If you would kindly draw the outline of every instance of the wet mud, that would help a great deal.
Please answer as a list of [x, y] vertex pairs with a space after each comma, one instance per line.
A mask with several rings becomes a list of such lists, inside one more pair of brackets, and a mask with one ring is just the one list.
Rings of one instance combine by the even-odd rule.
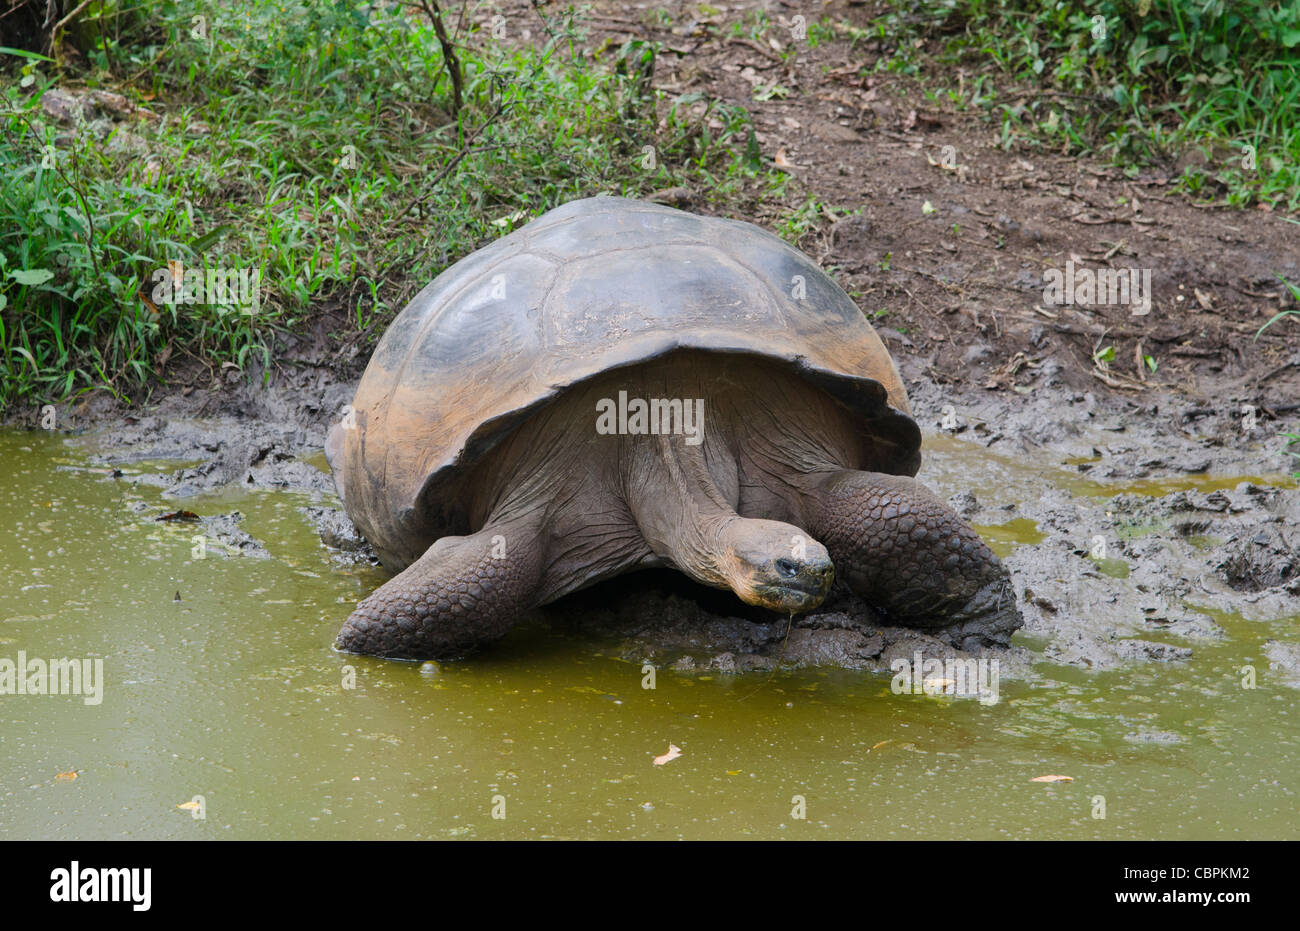
[[[1179, 663], [1226, 634], [1215, 618], [1226, 614], [1263, 622], [1300, 614], [1300, 490], [1288, 473], [1293, 466], [1274, 428], [1245, 429], [1233, 404], [1166, 395], [1156, 400], [1094, 395], [1048, 379], [1028, 396], [967, 389], [964, 393], [925, 379], [922, 363], [911, 358], [902, 364], [918, 420], [926, 432], [925, 461], [919, 476], [987, 536], [1010, 568], [1026, 623], [1009, 648], [986, 648], [976, 655], [998, 658], [1004, 677], [1032, 678], [1037, 660], [1097, 671], [1132, 663]], [[61, 409], [57, 423], [99, 464], [96, 480], [123, 481], [116, 467], [162, 459], [162, 468], [129, 477], [155, 485], [181, 510], [199, 496], [233, 486], [309, 493], [315, 503], [300, 508], [341, 570], [359, 563], [376, 564], [373, 554], [341, 509], [322, 452], [325, 432], [354, 392], [354, 379], [312, 367], [267, 386], [244, 380], [223, 386], [219, 400], [207, 392], [172, 393], [142, 413], [125, 412], [106, 401]], [[523, 622], [547, 625], [613, 656], [689, 672], [741, 674], [807, 666], [882, 671], [897, 657], [965, 657], [937, 631], [924, 633], [895, 627], [840, 584], [820, 609], [792, 618], [774, 616], [666, 570], [621, 577], [538, 610]], [[196, 525], [220, 556], [265, 557], [265, 547], [241, 529], [238, 512], [202, 513]], [[1300, 645], [1274, 641], [1267, 655], [1290, 684], [1300, 684]]]

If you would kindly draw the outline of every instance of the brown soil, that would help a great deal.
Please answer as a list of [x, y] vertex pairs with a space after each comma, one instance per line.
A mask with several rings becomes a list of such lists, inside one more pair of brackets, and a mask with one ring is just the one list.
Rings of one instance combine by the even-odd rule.
[[[1276, 275], [1300, 282], [1300, 223], [1265, 211], [1206, 207], [1170, 190], [1170, 169], [1145, 170], [1132, 180], [1106, 163], [1045, 152], [1004, 151], [980, 114], [927, 100], [916, 79], [890, 74], [863, 76], [885, 52], [843, 39], [812, 46], [804, 40], [789, 65], [766, 43], [742, 38], [708, 38], [696, 3], [657, 3], [672, 14], [673, 27], [656, 26], [651, 16], [605, 1], [590, 19], [589, 48], [637, 37], [662, 43], [653, 83], [670, 95], [699, 92], [749, 110], [764, 157], [792, 167], [787, 208], [813, 197], [852, 216], [826, 211], [800, 247], [836, 272], [839, 282], [874, 318], [894, 353], [921, 361], [921, 373], [941, 384], [994, 391], [1033, 390], [1042, 360], [1055, 357], [1067, 384], [1082, 390], [1140, 395], [1163, 391], [1208, 398], [1230, 393], [1270, 417], [1300, 408], [1300, 317], [1281, 321], [1256, 338], [1261, 325], [1293, 301]], [[1044, 306], [1043, 273], [1073, 260], [1077, 268], [1150, 268], [1154, 298], [1149, 315], [1134, 315], [1129, 305]], [[870, 6], [835, 0], [816, 13], [862, 26], [876, 13]], [[501, 5], [508, 19], [540, 27], [536, 16], [524, 1]], [[766, 7], [773, 22], [805, 11], [791, 3], [743, 4], [743, 8]], [[742, 20], [741, 5], [733, 4], [707, 22], [728, 27]], [[785, 99], [755, 100], [755, 83], [789, 89]], [[664, 199], [690, 201], [701, 210], [707, 191], [672, 191]], [[930, 86], [956, 86], [957, 76], [934, 67]], [[788, 48], [792, 34], [775, 24], [764, 37]], [[746, 218], [769, 226], [779, 212], [770, 205]], [[1113, 345], [1115, 359], [1104, 367], [1093, 363], [1094, 352]]]

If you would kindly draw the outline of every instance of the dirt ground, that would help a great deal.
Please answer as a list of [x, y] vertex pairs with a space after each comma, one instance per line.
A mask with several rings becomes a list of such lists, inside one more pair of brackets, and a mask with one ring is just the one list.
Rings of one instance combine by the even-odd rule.
[[[1256, 337], [1257, 330], [1290, 300], [1276, 274], [1300, 282], [1300, 224], [1271, 212], [1204, 208], [1168, 191], [1171, 167], [1130, 177], [1103, 163], [1052, 154], [1003, 151], [979, 115], [929, 104], [909, 78], [858, 76], [882, 51], [838, 41], [802, 47], [789, 66], [760, 41], [709, 39], [681, 4], [666, 3], [676, 26], [647, 27], [623, 5], [599, 4], [589, 44], [647, 37], [664, 43], [653, 82], [671, 94], [698, 91], [749, 108], [764, 155], [790, 167], [792, 206], [810, 194], [851, 216], [824, 215], [801, 243], [864, 308], [898, 361], [922, 429], [996, 452], [1112, 481], [1205, 477], [1206, 484], [1165, 493], [1100, 498], [1048, 483], [1011, 505], [987, 506], [948, 479], [938, 490], [978, 526], [1030, 519], [1043, 537], [1008, 555], [1029, 634], [1047, 659], [1095, 670], [1126, 662], [1176, 662], [1223, 632], [1213, 617], [1188, 602], [1263, 620], [1300, 614], [1300, 490], [1213, 478], [1280, 476], [1294, 468], [1277, 434], [1295, 426], [1300, 405], [1300, 320], [1283, 320]], [[163, 480], [175, 500], [227, 483], [330, 491], [330, 479], [299, 458], [322, 448], [326, 429], [351, 398], [367, 357], [360, 340], [337, 341], [342, 314], [323, 306], [312, 331], [287, 341], [270, 373], [269, 384], [177, 359], [147, 402], [127, 409], [101, 394], [61, 409], [59, 428], [89, 436], [106, 463], [164, 457], [201, 462]], [[608, 583], [539, 612], [541, 622], [571, 626], [627, 658], [736, 673], [780, 664], [879, 669], [917, 647], [942, 656], [952, 648], [923, 635], [881, 626], [869, 608], [842, 591], [820, 610], [788, 624], [659, 572]], [[1127, 305], [1049, 306], [1044, 302], [1044, 272], [1078, 267], [1150, 269], [1154, 297], [1147, 315]], [[365, 559], [365, 548], [343, 515], [324, 506], [311, 514], [334, 552]], [[1111, 554], [1132, 568], [1122, 576], [1089, 555], [1089, 541], [1099, 535], [1114, 541]], [[1032, 676], [1029, 649], [999, 651], [1006, 675]], [[861, 25], [871, 7], [832, 1], [826, 13]], [[660, 199], [707, 213], [704, 192], [675, 190]], [[1280, 643], [1270, 657], [1296, 679], [1300, 648]], [[788, 87], [785, 99], [755, 100], [755, 84]], [[522, 2], [500, 6], [520, 24], [536, 15]], [[779, 2], [767, 4], [774, 19], [800, 12]], [[744, 218], [771, 225], [771, 208]], [[13, 418], [35, 427], [36, 410]], [[1117, 539], [1119, 525], [1145, 531]], [[1094, 360], [1109, 345], [1114, 358]], [[732, 3], [719, 16], [736, 19]]]

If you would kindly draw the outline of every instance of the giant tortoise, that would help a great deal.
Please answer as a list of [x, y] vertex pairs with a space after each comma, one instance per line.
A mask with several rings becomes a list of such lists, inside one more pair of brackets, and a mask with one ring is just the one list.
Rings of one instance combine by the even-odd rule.
[[380, 339], [347, 416], [330, 433], [327, 452], [348, 514], [394, 576], [358, 604], [337, 637], [343, 651], [406, 658], [455, 658], [505, 635], [521, 613], [608, 578], [646, 567], [669, 566], [706, 585], [731, 590], [744, 602], [793, 615], [821, 604], [836, 574], [896, 625], [946, 630], [952, 642], [968, 648], [1005, 641], [1022, 624], [1007, 570], [974, 531], [916, 480], [922, 439], [896, 366], [857, 306], [807, 257], [756, 226], [605, 195], [567, 203], [456, 263], [415, 296]]

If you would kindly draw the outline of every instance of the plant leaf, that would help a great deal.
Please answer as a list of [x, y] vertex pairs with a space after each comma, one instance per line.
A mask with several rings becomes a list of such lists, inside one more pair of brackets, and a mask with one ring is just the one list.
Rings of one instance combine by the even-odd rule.
[[12, 270], [9, 275], [21, 285], [36, 286], [41, 285], [54, 278], [54, 272], [46, 269], [32, 269], [28, 270]]

